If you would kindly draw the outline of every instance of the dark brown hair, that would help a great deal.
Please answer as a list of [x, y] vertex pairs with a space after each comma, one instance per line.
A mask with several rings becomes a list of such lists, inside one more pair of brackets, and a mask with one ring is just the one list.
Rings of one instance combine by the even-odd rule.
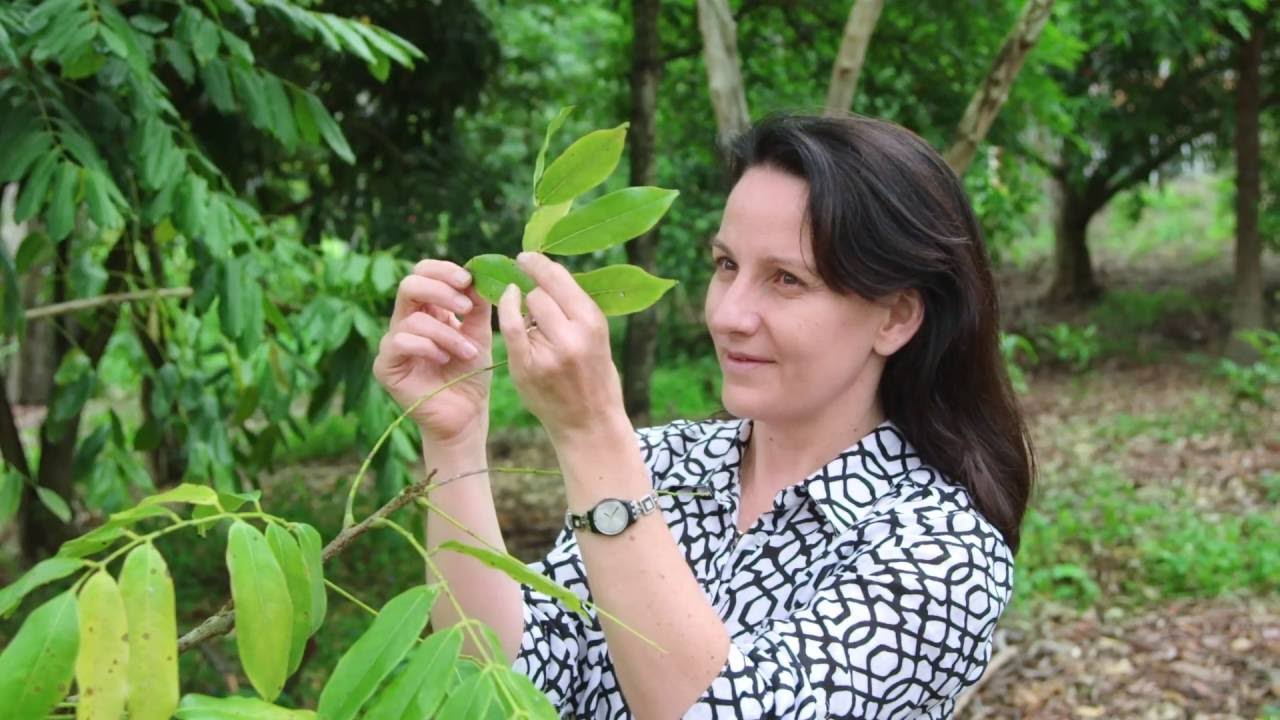
[[869, 118], [780, 115], [765, 119], [735, 140], [730, 154], [732, 178], [736, 181], [752, 166], [770, 166], [809, 182], [807, 216], [818, 273], [830, 288], [876, 301], [898, 290], [917, 289], [924, 303], [924, 321], [912, 340], [888, 359], [878, 392], [886, 416], [900, 428], [925, 461], [968, 489], [982, 515], [1001, 532], [1014, 553], [1020, 542], [1019, 530], [1032, 488], [1035, 465], [1027, 430], [1011, 386], [1000, 350], [997, 299], [982, 234], [960, 180], [933, 149], [917, 135], [897, 125]]

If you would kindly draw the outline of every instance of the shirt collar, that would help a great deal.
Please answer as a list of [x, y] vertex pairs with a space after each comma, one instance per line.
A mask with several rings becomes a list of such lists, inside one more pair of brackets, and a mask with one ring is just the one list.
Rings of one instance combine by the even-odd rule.
[[[924, 463], [894, 423], [886, 421], [799, 483], [839, 534], [858, 523], [881, 498], [888, 494], [908, 475]], [[725, 507], [736, 507], [740, 499], [739, 471], [743, 452], [752, 430], [750, 419], [739, 419], [721, 423], [697, 441], [657, 485], [658, 489], [680, 493], [694, 492], [709, 494]]]

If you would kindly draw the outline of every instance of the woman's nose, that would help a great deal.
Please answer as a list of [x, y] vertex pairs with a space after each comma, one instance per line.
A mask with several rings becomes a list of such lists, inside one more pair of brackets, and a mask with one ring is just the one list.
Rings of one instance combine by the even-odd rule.
[[744, 334], [752, 334], [758, 329], [761, 321], [760, 313], [750, 288], [743, 282], [724, 283], [719, 289], [713, 288], [709, 291], [707, 307], [707, 321], [709, 329], [713, 332], [721, 334], [739, 333]]

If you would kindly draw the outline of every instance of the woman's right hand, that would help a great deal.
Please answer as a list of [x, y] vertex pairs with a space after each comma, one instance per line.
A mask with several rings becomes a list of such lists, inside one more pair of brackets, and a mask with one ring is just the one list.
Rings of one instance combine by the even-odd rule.
[[[421, 261], [399, 285], [389, 329], [382, 339], [373, 366], [374, 375], [404, 409], [457, 377], [492, 364], [491, 305], [476, 293], [469, 273], [457, 264], [448, 261], [428, 259]], [[491, 372], [480, 372], [421, 403], [410, 415], [420, 428], [425, 443], [448, 444], [483, 437], [487, 432]]]

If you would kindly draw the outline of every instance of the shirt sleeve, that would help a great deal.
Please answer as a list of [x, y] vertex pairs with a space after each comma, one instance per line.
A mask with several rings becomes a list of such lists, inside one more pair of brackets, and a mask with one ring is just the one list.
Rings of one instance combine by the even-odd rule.
[[775, 622], [758, 635], [731, 644], [724, 668], [684, 717], [688, 718], [863, 718], [948, 717], [959, 691], [980, 679], [990, 658], [992, 632], [1012, 590], [1012, 557], [998, 532], [968, 511], [925, 517], [898, 515], [883, 521], [896, 526], [842, 569], [836, 585], [815, 594], [809, 603], [784, 620]]
[[[513, 668], [524, 674], [551, 699], [554, 705], [563, 711], [574, 708], [585, 677], [589, 674], [584, 667], [588, 657], [587, 639], [589, 629], [597, 636], [600, 631], [597, 619], [586, 620], [551, 597], [523, 585], [523, 633]], [[655, 484], [661, 480], [690, 444], [700, 436], [703, 427], [696, 423], [677, 421], [667, 425], [636, 430], [636, 439], [647, 470]], [[529, 564], [530, 568], [573, 591], [582, 601], [590, 601], [590, 596], [583, 562], [573, 531], [566, 527], [561, 530], [552, 549], [542, 560]]]
[[[530, 678], [534, 685], [543, 691], [557, 708], [572, 707], [586, 655], [586, 620], [551, 597], [523, 585], [523, 633], [513, 668]], [[571, 590], [584, 601], [589, 599], [584, 567], [572, 530], [564, 528], [560, 533], [552, 550], [541, 561], [530, 563], [529, 567]]]

